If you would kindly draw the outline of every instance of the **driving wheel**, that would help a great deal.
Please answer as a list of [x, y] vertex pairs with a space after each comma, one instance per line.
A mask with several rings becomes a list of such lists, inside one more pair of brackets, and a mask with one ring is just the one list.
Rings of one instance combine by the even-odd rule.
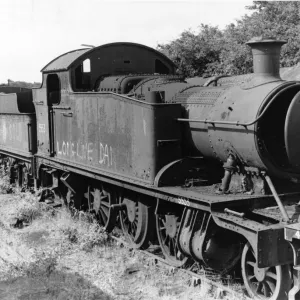
[[179, 249], [178, 244], [178, 238], [177, 238], [180, 226], [181, 217], [178, 212], [173, 214], [168, 214], [156, 215], [156, 221], [157, 235], [161, 249], [167, 261], [173, 266], [180, 267], [186, 264], [188, 257], [183, 254]]
[[290, 267], [289, 265], [280, 265], [272, 267], [266, 268], [258, 268], [257, 262], [251, 245], [247, 243], [244, 248], [242, 255], [241, 262], [242, 270], [242, 274], [245, 286], [249, 295], [255, 299], [282, 300], [288, 299], [288, 293], [291, 288], [292, 282], [292, 277]]
[[111, 207], [114, 204], [116, 204], [116, 194], [111, 187], [107, 185], [102, 184], [95, 187], [88, 186], [88, 192], [83, 195], [87, 198], [88, 202], [88, 210], [93, 214], [94, 214], [99, 223], [104, 227], [106, 231], [111, 232], [115, 225], [117, 214]]
[[120, 221], [122, 229], [126, 237], [134, 248], [144, 249], [148, 248], [153, 238], [153, 232], [155, 232], [155, 228], [154, 212], [153, 207], [149, 205], [139, 197], [133, 193], [130, 194], [120, 199], [120, 203], [126, 208], [120, 211]]

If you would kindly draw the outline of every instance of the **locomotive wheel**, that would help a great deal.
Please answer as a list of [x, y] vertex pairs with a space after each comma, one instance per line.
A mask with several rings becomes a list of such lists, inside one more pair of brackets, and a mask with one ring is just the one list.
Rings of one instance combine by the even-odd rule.
[[132, 200], [126, 197], [120, 199], [120, 204], [126, 204], [126, 209], [120, 211], [120, 221], [123, 232], [126, 237], [134, 248], [143, 249], [147, 249], [150, 245], [150, 243], [153, 237], [153, 229], [155, 225], [154, 214], [152, 207], [146, 204], [139, 201], [141, 199]]
[[107, 186], [101, 185], [95, 188], [88, 187], [88, 192], [84, 194], [88, 201], [88, 210], [95, 215], [100, 224], [104, 227], [106, 231], [111, 232], [115, 225], [117, 214], [112, 208], [111, 210], [111, 205], [116, 204], [116, 194]]
[[156, 215], [156, 220], [157, 234], [160, 246], [165, 257], [168, 262], [174, 266], [180, 267], [187, 263], [188, 257], [181, 253], [178, 246], [178, 234], [180, 226], [181, 217], [175, 214], [170, 215]]
[[242, 255], [241, 261], [242, 267], [242, 274], [245, 286], [250, 297], [257, 299], [280, 300], [288, 299], [288, 293], [291, 287], [292, 283], [292, 277], [290, 267], [289, 265], [285, 265], [272, 267], [268, 268], [258, 268], [256, 259], [252, 248], [248, 242], [244, 248]]

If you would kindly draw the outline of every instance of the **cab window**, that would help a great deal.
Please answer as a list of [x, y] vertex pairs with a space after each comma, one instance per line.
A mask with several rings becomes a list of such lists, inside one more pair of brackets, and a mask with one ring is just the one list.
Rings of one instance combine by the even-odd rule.
[[60, 102], [61, 95], [60, 90], [60, 82], [59, 78], [57, 74], [49, 74], [47, 77], [47, 96], [48, 106], [55, 105], [59, 104]]
[[72, 86], [74, 91], [87, 91], [91, 90], [91, 64], [90, 59], [87, 59], [83, 61], [75, 68], [74, 73], [74, 81]]

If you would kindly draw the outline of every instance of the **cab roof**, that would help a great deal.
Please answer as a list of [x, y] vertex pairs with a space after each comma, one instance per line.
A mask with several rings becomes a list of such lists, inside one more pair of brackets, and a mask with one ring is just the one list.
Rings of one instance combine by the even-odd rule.
[[90, 54], [104, 48], [119, 46], [129, 46], [143, 49], [154, 53], [160, 57], [160, 58], [168, 63], [175, 68], [175, 64], [166, 56], [160, 52], [154, 49], [147, 46], [135, 43], [123, 42], [118, 42], [116, 43], [111, 43], [92, 48], [87, 48], [74, 50], [61, 55], [57, 57], [46, 65], [41, 71], [41, 72], [45, 73], [62, 71], [66, 71], [70, 69], [77, 61], [82, 59], [83, 55], [86, 59]]

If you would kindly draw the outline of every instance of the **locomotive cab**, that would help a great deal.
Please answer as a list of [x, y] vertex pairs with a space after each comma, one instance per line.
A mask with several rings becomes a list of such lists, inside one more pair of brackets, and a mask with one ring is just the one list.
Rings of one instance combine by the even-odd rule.
[[[181, 133], [179, 125], [174, 119], [182, 114], [180, 105], [158, 104], [154, 101], [143, 101], [126, 96], [134, 86], [143, 80], [174, 77], [175, 66], [168, 58], [158, 51], [138, 44], [128, 43], [113, 43], [89, 49], [83, 49], [70, 52], [58, 57], [42, 69], [43, 75], [43, 83], [41, 88], [34, 91], [34, 96], [37, 115], [38, 131], [38, 156], [52, 157], [60, 162], [71, 165], [75, 164], [114, 173], [121, 176], [128, 176], [147, 183], [153, 184], [155, 176], [161, 168], [172, 161], [181, 158], [181, 150], [180, 145]], [[159, 131], [163, 124], [165, 130]]]

